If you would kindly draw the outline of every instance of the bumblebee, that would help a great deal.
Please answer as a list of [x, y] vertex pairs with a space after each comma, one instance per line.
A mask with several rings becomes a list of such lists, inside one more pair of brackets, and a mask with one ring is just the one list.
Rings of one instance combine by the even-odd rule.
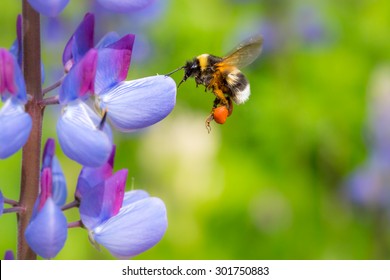
[[237, 46], [234, 50], [224, 57], [220, 57], [209, 54], [202, 54], [196, 57], [192, 61], [187, 61], [185, 65], [167, 74], [170, 75], [184, 68], [184, 76], [178, 87], [190, 77], [194, 78], [197, 85], [205, 85], [205, 91], [211, 90], [216, 97], [212, 109], [211, 113], [206, 120], [206, 127], [210, 133], [210, 122], [214, 119], [217, 123], [222, 124], [226, 121], [227, 117], [231, 115], [233, 110], [233, 102], [237, 104], [241, 104], [248, 100], [250, 93], [250, 86], [248, 81], [244, 75], [239, 69], [250, 64], [261, 54], [263, 39], [260, 35], [247, 39]]

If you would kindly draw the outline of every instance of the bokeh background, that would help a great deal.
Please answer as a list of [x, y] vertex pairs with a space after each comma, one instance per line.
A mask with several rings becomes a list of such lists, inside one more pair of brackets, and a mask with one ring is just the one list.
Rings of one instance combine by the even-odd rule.
[[[175, 110], [162, 122], [144, 131], [127, 135], [118, 133], [114, 135], [117, 151], [115, 169], [129, 168], [128, 188], [146, 189], [151, 195], [161, 197], [167, 205], [169, 226], [163, 240], [150, 250], [140, 255], [137, 259], [390, 259], [390, 35], [390, 2], [383, 0], [338, 1], [332, 0], [305, 1], [271, 0], [155, 0], [153, 4], [143, 10], [124, 15], [113, 14], [103, 10], [93, 1], [71, 1], [59, 18], [42, 18], [43, 61], [46, 69], [46, 87], [62, 76], [61, 57], [64, 45], [86, 12], [91, 11], [96, 14], [96, 40], [109, 31], [116, 31], [120, 34], [136, 33], [136, 43], [128, 79], [167, 73], [200, 54], [207, 53], [222, 56], [252, 34], [263, 34], [265, 44], [261, 57], [243, 71], [251, 83], [251, 98], [245, 105], [235, 106], [233, 114], [223, 126], [213, 123], [210, 135], [203, 124], [210, 111], [214, 97], [190, 80], [179, 88]], [[65, 246], [55, 259], [113, 259], [104, 248], [99, 252], [90, 244], [85, 229], [71, 229]], [[17, 199], [19, 195], [21, 151], [0, 163], [0, 187], [5, 197]], [[21, 1], [6, 0], [1, 2], [0, 33], [0, 46], [9, 48], [15, 38], [15, 20], [21, 8]], [[0, 220], [0, 254], [16, 247], [16, 220], [14, 215], [3, 215]], [[57, 153], [66, 177], [71, 202], [81, 166], [65, 157], [58, 146]], [[56, 138], [55, 127], [60, 108], [54, 106], [46, 111], [43, 136]], [[65, 213], [71, 222], [78, 219], [77, 210]], [[183, 73], [179, 72], [172, 76], [178, 83]]]

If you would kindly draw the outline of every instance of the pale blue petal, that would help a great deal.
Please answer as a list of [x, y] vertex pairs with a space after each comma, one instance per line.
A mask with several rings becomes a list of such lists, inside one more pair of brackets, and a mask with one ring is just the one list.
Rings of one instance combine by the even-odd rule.
[[126, 192], [124, 196], [122, 207], [124, 207], [139, 200], [149, 197], [149, 195], [146, 191], [142, 190], [131, 190], [133, 191]]
[[29, 245], [33, 251], [44, 258], [54, 258], [63, 247], [67, 237], [67, 222], [63, 213], [51, 198], [48, 198], [44, 206], [26, 228], [25, 237]]
[[118, 130], [126, 132], [147, 127], [160, 121], [166, 117], [174, 108], [176, 101], [176, 84], [172, 78], [160, 75], [135, 80], [122, 82], [108, 91], [99, 96], [100, 103], [100, 107], [108, 109], [108, 117], [112, 123]]
[[30, 115], [24, 111], [24, 106], [20, 102], [13, 98], [9, 98], [4, 105], [0, 110], [0, 159], [6, 158], [17, 152], [26, 142], [29, 136], [32, 126], [32, 121]]
[[122, 208], [118, 214], [110, 219], [105, 223], [95, 228], [92, 233], [94, 240], [108, 249], [110, 253], [119, 258], [129, 258], [139, 254], [149, 249], [158, 243], [165, 233], [167, 226], [167, 220], [166, 209], [163, 201], [158, 198], [152, 197], [139, 200]]
[[57, 132], [60, 145], [65, 154], [70, 158], [85, 166], [97, 167], [103, 165], [108, 159], [112, 150], [112, 140], [111, 131], [108, 125], [106, 123], [101, 131], [99, 128], [99, 124], [102, 119], [94, 113], [88, 106], [81, 101], [76, 100], [68, 104], [63, 114], [60, 118], [57, 124]]
[[65, 8], [69, 1], [70, 0], [28, 0], [28, 1], [35, 10], [42, 14], [46, 16], [54, 17], [61, 13], [61, 11]]

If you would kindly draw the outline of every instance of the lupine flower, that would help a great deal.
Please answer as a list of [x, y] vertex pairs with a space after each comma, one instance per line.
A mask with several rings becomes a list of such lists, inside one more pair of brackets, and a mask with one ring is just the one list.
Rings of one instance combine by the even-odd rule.
[[93, 38], [94, 18], [92, 14], [87, 14], [69, 41], [64, 50], [63, 59], [65, 70], [69, 72], [63, 82], [60, 92], [59, 99], [64, 108], [64, 112], [57, 125], [57, 131], [59, 138], [59, 142], [66, 155], [85, 166], [98, 167], [105, 163], [110, 155], [112, 144], [111, 131], [108, 124], [84, 103], [92, 96], [95, 98], [96, 106], [100, 111], [106, 113], [107, 117], [118, 130], [126, 132], [144, 128], [154, 124], [167, 116], [174, 108], [176, 97], [176, 84], [170, 77], [156, 76], [130, 81], [125, 81], [130, 64], [134, 37], [131, 33], [120, 38], [116, 33], [109, 33], [93, 48]]
[[3, 159], [10, 156], [16, 152], [26, 143], [32, 127], [32, 121], [30, 116], [25, 112], [24, 105], [27, 101], [27, 96], [24, 79], [21, 71], [15, 57], [10, 52], [5, 49], [0, 48], [0, 94], [2, 101], [6, 103], [0, 110], [0, 158]]
[[14, 254], [12, 250], [8, 250], [5, 252], [4, 259], [5, 260], [15, 260]]
[[[57, 177], [53, 175], [54, 141], [55, 140], [49, 139], [45, 147], [41, 175], [41, 187], [40, 192], [34, 207], [32, 217], [29, 224], [26, 229], [25, 233], [25, 237], [32, 250], [39, 255], [45, 258], [51, 258], [55, 257], [64, 245], [67, 237], [67, 221], [58, 204], [62, 202], [62, 194], [59, 195], [54, 193], [53, 185], [57, 185], [61, 188], [63, 184], [55, 181], [61, 176]], [[60, 193], [64, 192], [60, 190], [56, 191]]]
[[[143, 8], [155, 1], [153, 0], [97, 0], [102, 6], [108, 10], [115, 12], [121, 13], [125, 13], [138, 10]], [[59, 15], [66, 6], [70, 0], [28, 0], [32, 7], [40, 13], [46, 16], [53, 17]]]
[[127, 170], [123, 169], [113, 174], [112, 171], [115, 148], [114, 148], [108, 162], [103, 166], [99, 168], [84, 167], [80, 174], [76, 192], [76, 196], [80, 201], [80, 214], [82, 222], [89, 232], [90, 239], [94, 242], [103, 246], [109, 250], [111, 254], [119, 258], [129, 258], [141, 253], [149, 249], [159, 242], [166, 230], [167, 226], [166, 208], [163, 202], [157, 198], [151, 197], [144, 191], [137, 190], [124, 193], [127, 176]]

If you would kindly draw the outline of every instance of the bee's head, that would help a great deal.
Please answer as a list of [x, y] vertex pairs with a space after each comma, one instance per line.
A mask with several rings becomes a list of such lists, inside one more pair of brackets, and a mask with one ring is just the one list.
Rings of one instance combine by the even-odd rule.
[[200, 70], [199, 61], [197, 58], [195, 58], [191, 61], [187, 61], [185, 65], [165, 75], [168, 76], [182, 69], [184, 69], [184, 76], [180, 83], [179, 83], [178, 87], [190, 77], [194, 77], [200, 74]]
[[183, 66], [184, 72], [184, 76], [182, 80], [179, 84], [178, 87], [179, 87], [181, 83], [185, 82], [189, 77], [194, 77], [200, 74], [200, 71], [199, 60], [196, 58], [191, 61], [187, 61], [187, 63]]

